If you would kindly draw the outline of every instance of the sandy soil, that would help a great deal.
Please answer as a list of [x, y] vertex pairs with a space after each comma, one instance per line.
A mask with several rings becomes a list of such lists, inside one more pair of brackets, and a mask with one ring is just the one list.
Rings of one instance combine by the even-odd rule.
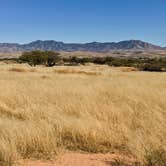
[[56, 160], [52, 161], [45, 161], [27, 160], [21, 161], [20, 165], [21, 164], [23, 166], [113, 166], [116, 160], [121, 161], [122, 161], [127, 164], [132, 165], [135, 160], [131, 157], [121, 156], [123, 155], [109, 154], [87, 154], [71, 153], [67, 153], [69, 154], [66, 154], [59, 156]]

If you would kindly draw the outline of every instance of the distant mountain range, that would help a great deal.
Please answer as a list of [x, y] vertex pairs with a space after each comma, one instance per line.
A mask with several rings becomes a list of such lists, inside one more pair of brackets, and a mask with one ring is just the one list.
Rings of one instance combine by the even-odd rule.
[[102, 52], [107, 52], [113, 50], [161, 50], [166, 49], [166, 48], [155, 45], [145, 42], [138, 40], [132, 40], [117, 42], [108, 42], [102, 43], [98, 42], [94, 42], [82, 44], [78, 43], [69, 43], [59, 42], [51, 40], [41, 41], [42, 40], [38, 40], [27, 44], [5, 43], [0, 43], [0, 52], [9, 52], [7, 53], [14, 52], [22, 51], [41, 50], [61, 51], [69, 51], [67, 52], [76, 51], [83, 51]]

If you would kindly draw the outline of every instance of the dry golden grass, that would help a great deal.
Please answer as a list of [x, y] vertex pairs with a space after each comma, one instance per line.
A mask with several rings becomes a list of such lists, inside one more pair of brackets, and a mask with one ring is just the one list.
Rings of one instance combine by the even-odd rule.
[[[38, 67], [34, 68], [36, 72], [10, 72], [11, 69], [30, 71], [32, 68], [25, 65], [9, 64], [11, 65], [0, 65], [0, 158], [0, 165], [9, 166], [19, 158], [27, 158], [31, 157], [44, 158], [50, 158], [61, 151], [70, 150], [93, 152], [117, 152], [131, 154], [142, 160], [147, 150], [163, 147], [166, 151], [166, 73], [154, 73], [131, 71], [133, 72], [123, 72], [118, 68], [112, 68], [105, 66], [90, 66], [68, 67], [52, 67], [54, 68]], [[92, 75], [86, 73], [100, 73], [100, 75]], [[66, 71], [64, 72], [54, 72], [57, 71]], [[73, 72], [66, 72], [67, 70]]]
[[14, 72], [36, 72], [36, 69], [30, 69], [28, 70], [24, 68], [13, 67], [9, 69], [9, 71]]
[[133, 67], [119, 67], [119, 69], [123, 72], [129, 72], [134, 71], [138, 71], [138, 69]]
[[89, 75], [93, 76], [94, 75], [95, 76], [100, 75], [102, 74], [98, 72], [84, 71], [80, 70], [76, 69], [78, 70], [70, 69], [55, 69], [55, 73], [64, 74], [74, 74], [85, 75]]
[[25, 72], [27, 71], [23, 68], [18, 68], [12, 67], [14, 68], [9, 69], [9, 71], [16, 72]]

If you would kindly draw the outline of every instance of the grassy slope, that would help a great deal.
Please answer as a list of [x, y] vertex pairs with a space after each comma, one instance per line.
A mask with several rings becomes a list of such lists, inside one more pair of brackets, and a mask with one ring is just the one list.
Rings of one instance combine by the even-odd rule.
[[81, 150], [91, 152], [121, 152], [133, 154], [137, 157], [142, 159], [146, 151], [153, 148], [157, 148], [161, 146], [166, 150], [166, 105], [165, 101], [166, 97], [166, 73], [130, 72], [124, 72], [125, 70], [111, 68], [106, 66], [63, 67], [46, 68], [42, 67], [31, 68], [25, 65], [11, 65], [1, 64], [0, 67], [0, 162], [5, 163], [5, 166], [10, 165], [18, 158], [22, 157], [26, 157], [48, 158], [62, 150]]

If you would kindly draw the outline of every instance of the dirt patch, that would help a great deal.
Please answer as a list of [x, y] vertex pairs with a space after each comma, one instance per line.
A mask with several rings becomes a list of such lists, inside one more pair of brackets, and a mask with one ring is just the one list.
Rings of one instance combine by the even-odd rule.
[[120, 155], [114, 154], [85, 154], [73, 153], [69, 153], [59, 156], [56, 160], [52, 161], [43, 161], [27, 160], [23, 161], [21, 165], [24, 166], [115, 166], [116, 163], [119, 162], [123, 163], [123, 165], [128, 166], [133, 166], [136, 161], [136, 160], [131, 157], [127, 156]]

